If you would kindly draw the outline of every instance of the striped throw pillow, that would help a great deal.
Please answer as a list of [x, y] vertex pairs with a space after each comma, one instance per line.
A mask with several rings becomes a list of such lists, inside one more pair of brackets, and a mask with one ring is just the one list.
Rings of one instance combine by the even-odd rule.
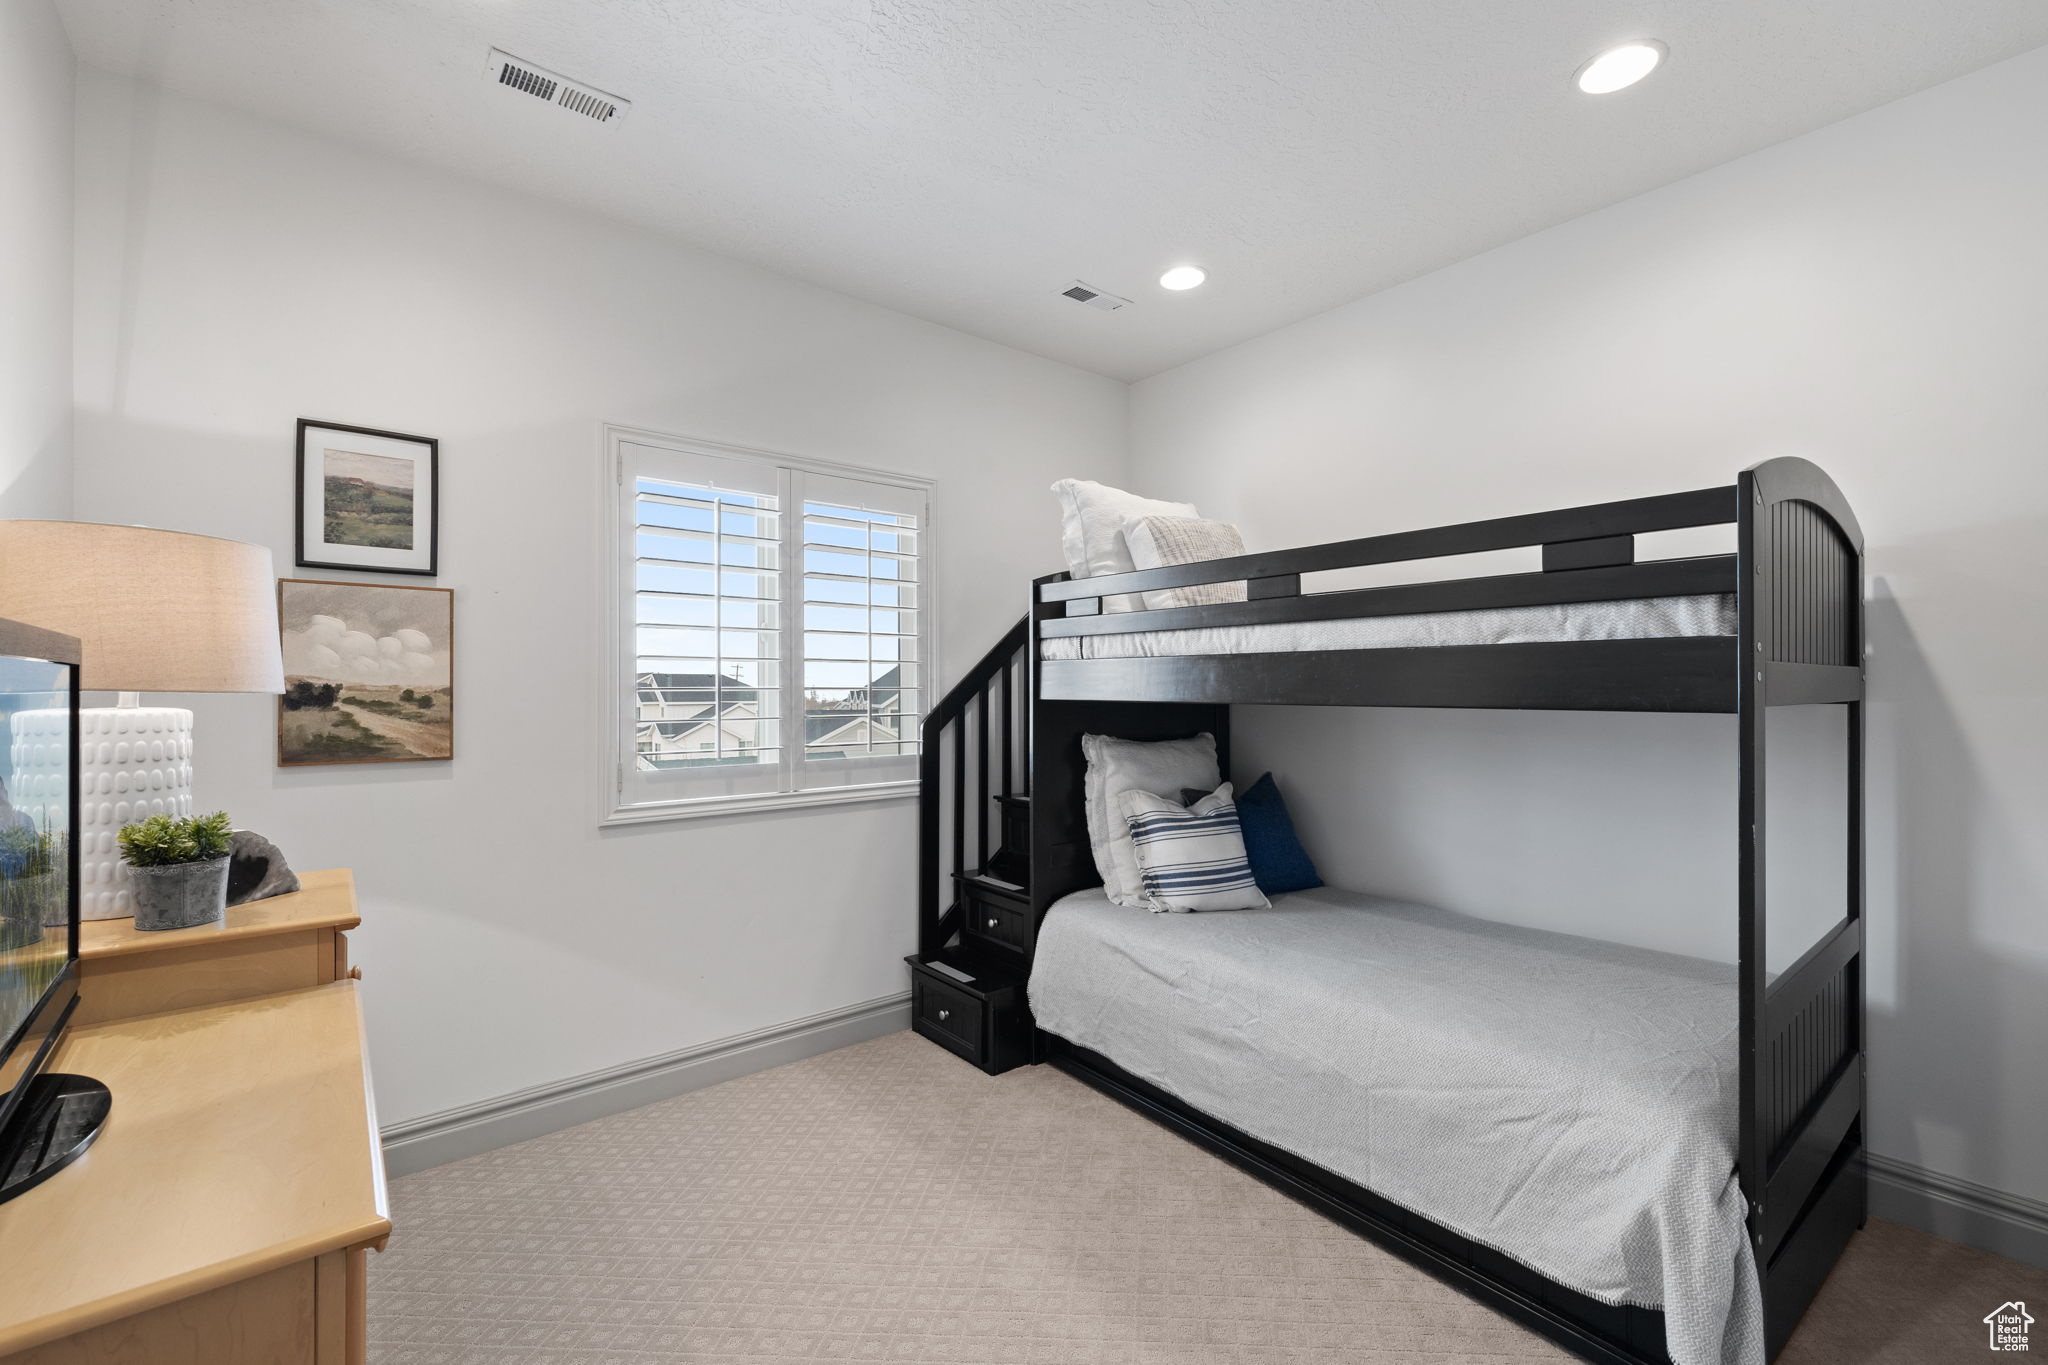
[[1140, 790], [1123, 791], [1117, 799], [1129, 826], [1146, 903], [1155, 911], [1211, 911], [1264, 908], [1270, 904], [1258, 888], [1250, 868], [1229, 782], [1189, 806]]
[[[1135, 568], [1142, 570], [1244, 555], [1245, 549], [1238, 528], [1229, 523], [1186, 516], [1152, 514], [1126, 521], [1121, 532]], [[1143, 606], [1148, 610], [1240, 602], [1248, 599], [1245, 581], [1193, 585], [1141, 593]]]

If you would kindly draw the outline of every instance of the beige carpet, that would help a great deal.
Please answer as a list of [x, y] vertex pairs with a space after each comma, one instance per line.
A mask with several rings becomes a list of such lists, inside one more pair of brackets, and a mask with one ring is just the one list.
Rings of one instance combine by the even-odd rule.
[[[749, 1077], [393, 1182], [394, 1237], [369, 1276], [372, 1365], [641, 1365], [653, 1361], [862, 1361], [1021, 1364], [1385, 1365], [1568, 1360], [1558, 1349], [1067, 1077], [1042, 1066], [991, 1078], [906, 1032]], [[2047, 1351], [2048, 1274], [1876, 1221], [1851, 1248], [1780, 1362], [1795, 1365], [1979, 1360], [1987, 1352], [1981, 1317], [2010, 1298], [2035, 1302]]]

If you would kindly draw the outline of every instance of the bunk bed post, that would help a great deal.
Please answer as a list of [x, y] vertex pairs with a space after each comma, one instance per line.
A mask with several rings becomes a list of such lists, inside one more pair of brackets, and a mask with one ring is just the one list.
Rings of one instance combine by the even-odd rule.
[[[1866, 902], [1865, 849], [1865, 722], [1864, 701], [1859, 699], [1846, 705], [1848, 779], [1847, 786], [1849, 916], [1860, 946], [1863, 940]], [[1865, 1041], [1867, 972], [1860, 949], [1850, 977], [1850, 1004], [1857, 1033], [1859, 1105], [1868, 1112], [1868, 1062]], [[1858, 1194], [1857, 1229], [1865, 1228], [1868, 1218], [1867, 1157], [1864, 1166], [1857, 1174]], [[1864, 648], [1861, 593], [1855, 607], [1854, 637], [1859, 660]], [[1860, 585], [1861, 554], [1858, 558], [1858, 581]]]
[[[1865, 780], [1866, 776], [1864, 672], [1867, 648], [1863, 568], [1863, 547], [1859, 529], [1853, 542], [1853, 592], [1849, 613], [1851, 655], [1859, 672], [1858, 698], [1846, 705], [1847, 774], [1848, 914], [1860, 949], [1850, 977], [1851, 995], [1850, 1006], [1855, 1021], [1860, 1109], [1867, 1115], [1869, 1101], [1866, 1026], [1867, 963], [1863, 953], [1867, 901]], [[1856, 1172], [1858, 1230], [1868, 1225], [1868, 1177], [1866, 1156]], [[1867, 1120], [1863, 1120], [1864, 1135], [1867, 1140]]]
[[[1826, 474], [1806, 460], [1787, 458], [1760, 463], [1738, 479], [1738, 751], [1740, 1102], [1738, 1170], [1760, 1282], [1767, 1358], [1782, 1348], [1852, 1234], [1866, 1219], [1864, 999], [1863, 652], [1862, 533], [1846, 501]], [[1839, 920], [1792, 964], [1768, 976], [1766, 880], [1766, 733], [1770, 707], [1842, 705], [1846, 746], [1844, 823], [1845, 889]]]
[[[1867, 1113], [1868, 1098], [1866, 1038], [1866, 962], [1863, 954], [1866, 901], [1865, 846], [1865, 704], [1860, 685], [1856, 699], [1845, 705], [1846, 765], [1847, 927], [1858, 945], [1857, 957], [1848, 970], [1848, 1007], [1854, 1020], [1859, 1114]], [[1853, 546], [1853, 596], [1847, 610], [1850, 651], [1861, 676], [1866, 649], [1863, 584], [1863, 549], [1859, 535]], [[1857, 1205], [1855, 1226], [1861, 1230], [1868, 1222], [1867, 1158], [1859, 1158], [1855, 1176]], [[1867, 1130], [1867, 1122], [1859, 1116], [1859, 1126]]]
[[1738, 1181], [1747, 1204], [1747, 1226], [1761, 1284], [1765, 1265], [1763, 1202], [1770, 1154], [1764, 1120], [1768, 1107], [1769, 1070], [1764, 1059], [1766, 990], [1765, 773], [1767, 714], [1765, 691], [1773, 584], [1763, 492], [1754, 470], [1744, 470], [1737, 480], [1737, 772], [1739, 1067]]

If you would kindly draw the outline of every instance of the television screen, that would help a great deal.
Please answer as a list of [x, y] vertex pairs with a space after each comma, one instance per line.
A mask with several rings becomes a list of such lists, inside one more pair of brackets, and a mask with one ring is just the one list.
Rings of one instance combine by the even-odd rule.
[[69, 860], [71, 665], [31, 658], [0, 655], [0, 797], [0, 1047], [15, 1044], [0, 1061], [0, 1096], [14, 1088], [21, 1070], [33, 1061], [34, 1047], [19, 1047], [22, 1033], [53, 983], [63, 976], [70, 958], [71, 908]]

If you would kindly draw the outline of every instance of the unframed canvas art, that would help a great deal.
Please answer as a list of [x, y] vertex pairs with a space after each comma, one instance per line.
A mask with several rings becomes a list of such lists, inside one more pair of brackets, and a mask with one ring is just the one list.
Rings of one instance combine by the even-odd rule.
[[452, 590], [364, 583], [281, 579], [279, 603], [286, 691], [280, 699], [278, 747], [279, 766], [451, 759], [453, 730]]

